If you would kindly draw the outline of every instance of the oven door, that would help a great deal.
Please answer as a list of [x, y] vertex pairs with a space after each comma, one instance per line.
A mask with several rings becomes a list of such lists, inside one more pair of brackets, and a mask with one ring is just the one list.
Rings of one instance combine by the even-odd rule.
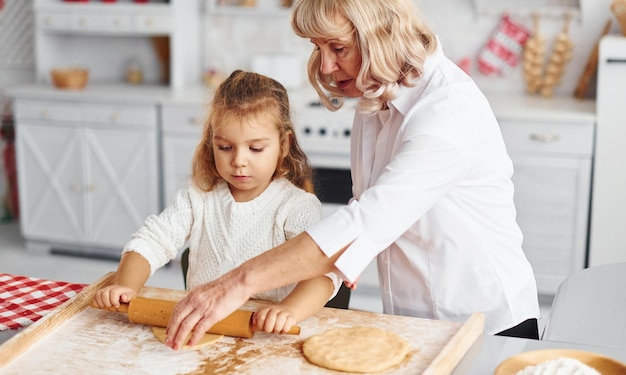
[[314, 178], [315, 192], [322, 203], [322, 217], [326, 216], [342, 205], [346, 205], [352, 196], [352, 186], [350, 168], [340, 168], [314, 167]]

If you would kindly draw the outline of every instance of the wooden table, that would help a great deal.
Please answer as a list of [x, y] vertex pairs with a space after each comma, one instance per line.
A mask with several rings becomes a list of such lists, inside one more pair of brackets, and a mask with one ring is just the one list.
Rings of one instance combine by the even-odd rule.
[[[276, 335], [259, 332], [251, 339], [226, 337], [214, 345], [193, 349], [174, 351], [155, 339], [150, 327], [128, 322], [126, 315], [89, 308], [89, 304], [95, 291], [108, 283], [113, 274], [108, 274], [54, 311], [0, 346], [0, 374], [44, 373], [69, 374], [90, 372], [102, 374], [277, 374], [317, 374], [321, 372], [334, 373], [311, 364], [303, 357], [301, 346], [304, 340], [314, 334], [331, 328], [357, 326], [372, 326], [395, 332], [410, 343], [411, 351], [403, 363], [385, 372], [396, 374], [449, 374], [483, 330], [483, 314], [476, 314], [463, 324], [450, 322], [327, 308], [300, 323], [301, 335]], [[183, 291], [146, 287], [139, 294], [146, 297], [177, 300], [185, 296]], [[251, 301], [244, 308], [255, 308], [259, 302]]]

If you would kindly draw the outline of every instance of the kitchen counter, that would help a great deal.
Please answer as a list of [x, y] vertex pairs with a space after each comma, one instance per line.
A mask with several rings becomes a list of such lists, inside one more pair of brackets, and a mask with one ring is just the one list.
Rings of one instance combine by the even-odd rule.
[[589, 122], [594, 123], [596, 118], [596, 102], [588, 99], [582, 100], [567, 96], [558, 96], [550, 98], [544, 98], [537, 96], [532, 96], [521, 93], [512, 94], [492, 93], [485, 93], [497, 118], [501, 119], [525, 121], [556, 122]]
[[[7, 89], [8, 94], [15, 97], [48, 98], [75, 100], [79, 99], [84, 100], [129, 101], [139, 103], [145, 102], [195, 104], [201, 105], [207, 102], [212, 92], [208, 87], [199, 85], [181, 89], [174, 89], [160, 85], [139, 85], [90, 83], [82, 90], [61, 90], [48, 85], [35, 84], [12, 87]], [[588, 99], [582, 100], [567, 96], [558, 96], [551, 98], [545, 98], [518, 93], [508, 94], [486, 92], [485, 94], [491, 104], [495, 114], [499, 118], [522, 120], [561, 121], [574, 121], [595, 122], [596, 102]], [[301, 88], [289, 90], [290, 97], [294, 103], [307, 104], [318, 99], [317, 95], [312, 88], [306, 86]], [[355, 101], [348, 99], [347, 105], [354, 107]]]

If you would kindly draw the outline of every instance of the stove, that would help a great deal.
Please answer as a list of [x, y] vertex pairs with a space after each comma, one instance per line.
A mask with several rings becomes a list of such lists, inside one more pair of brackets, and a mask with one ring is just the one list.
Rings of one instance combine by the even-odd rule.
[[315, 189], [317, 195], [323, 203], [323, 212], [324, 216], [336, 209], [339, 205], [347, 203], [352, 196], [352, 184], [350, 174], [350, 137], [356, 101], [347, 100], [339, 111], [331, 112], [322, 105], [314, 93], [301, 96], [291, 94], [292, 99], [296, 98], [294, 114], [294, 123], [298, 140], [303, 150], [307, 155], [314, 169]]

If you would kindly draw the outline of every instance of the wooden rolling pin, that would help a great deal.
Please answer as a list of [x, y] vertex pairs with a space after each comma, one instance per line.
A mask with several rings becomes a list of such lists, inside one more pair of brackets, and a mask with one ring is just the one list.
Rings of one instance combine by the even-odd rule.
[[[141, 297], [135, 297], [127, 304], [121, 304], [119, 308], [100, 308], [105, 310], [115, 312], [127, 313], [129, 321], [136, 323], [162, 327], [167, 327], [171, 315], [178, 301], [166, 300]], [[237, 310], [211, 327], [207, 332], [210, 333], [236, 337], [249, 338], [253, 337], [254, 333], [254, 328], [252, 324], [253, 311], [243, 310]], [[286, 333], [298, 335], [300, 332], [300, 326], [294, 326]], [[91, 307], [99, 308], [92, 302]]]

